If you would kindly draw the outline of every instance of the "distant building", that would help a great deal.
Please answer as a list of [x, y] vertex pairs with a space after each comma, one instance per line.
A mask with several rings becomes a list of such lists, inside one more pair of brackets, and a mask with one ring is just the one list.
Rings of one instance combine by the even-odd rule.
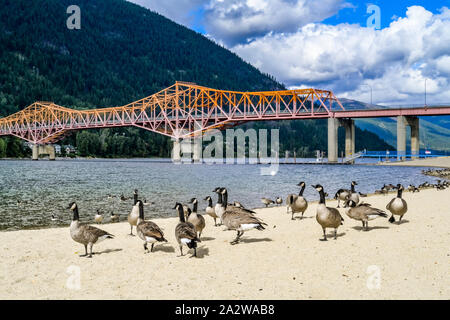
[[68, 146], [64, 146], [66, 151], [66, 154], [72, 154], [76, 153], [76, 148], [71, 145], [66, 145]]
[[56, 144], [57, 145], [54, 145], [56, 155], [57, 154], [61, 154], [61, 151], [62, 147], [61, 146]]

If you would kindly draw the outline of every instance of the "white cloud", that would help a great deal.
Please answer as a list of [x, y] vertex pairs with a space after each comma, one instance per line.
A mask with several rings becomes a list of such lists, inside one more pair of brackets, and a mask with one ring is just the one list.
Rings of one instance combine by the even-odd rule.
[[311, 0], [211, 0], [206, 7], [204, 21], [207, 32], [217, 39], [222, 41], [228, 45], [234, 45], [238, 43], [245, 43], [250, 40], [266, 35], [271, 32], [275, 33], [286, 32], [294, 32], [300, 27], [313, 22], [319, 22], [335, 14], [344, 7], [351, 6], [342, 0], [323, 0], [321, 1]]
[[450, 101], [450, 10], [444, 7], [440, 14], [433, 14], [422, 7], [412, 6], [407, 9], [406, 17], [396, 19], [386, 29], [378, 30], [347, 24], [340, 24], [335, 26], [311, 23], [292, 33], [272, 33], [259, 38], [248, 44], [240, 44], [231, 49], [264, 72], [271, 74], [289, 86], [307, 87], [308, 86], [330, 88], [342, 96], [366, 101], [370, 100], [369, 87], [360, 85], [365, 84], [372, 86], [374, 102], [383, 103], [410, 102], [423, 103], [424, 82], [427, 77], [428, 101]]

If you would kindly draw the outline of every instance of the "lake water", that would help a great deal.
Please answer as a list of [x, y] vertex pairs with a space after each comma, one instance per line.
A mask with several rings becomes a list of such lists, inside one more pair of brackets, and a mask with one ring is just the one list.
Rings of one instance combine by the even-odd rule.
[[[139, 189], [140, 198], [156, 203], [145, 208], [147, 218], [176, 216], [176, 212], [172, 209], [176, 201], [184, 203], [196, 196], [200, 202], [199, 210], [207, 206], [203, 199], [210, 194], [216, 203], [218, 197], [211, 191], [218, 186], [226, 186], [229, 191], [229, 201], [239, 201], [249, 208], [262, 207], [261, 197], [275, 198], [282, 195], [283, 201], [288, 193], [298, 193], [297, 182], [304, 181], [308, 184], [304, 195], [311, 200], [318, 200], [318, 194], [310, 185], [318, 183], [322, 184], [331, 197], [340, 188], [349, 188], [351, 180], [356, 180], [359, 184], [356, 190], [364, 193], [373, 192], [385, 183], [409, 185], [436, 181], [433, 177], [421, 175], [422, 168], [361, 165], [280, 165], [277, 173], [272, 176], [261, 175], [261, 169], [268, 165], [205, 165], [187, 164], [177, 165], [167, 162], [148, 160], [82, 160], [46, 161], [0, 161], [0, 230], [13, 230], [38, 227], [60, 226], [70, 224], [71, 212], [66, 209], [70, 202], [76, 201], [79, 207], [81, 220], [91, 222], [97, 208], [107, 213], [104, 220], [108, 223], [111, 210], [122, 215], [121, 220], [125, 220], [132, 206], [132, 200], [121, 201], [117, 198], [108, 199], [107, 195], [132, 197], [133, 189]], [[57, 217], [59, 221], [51, 221], [52, 213]]]

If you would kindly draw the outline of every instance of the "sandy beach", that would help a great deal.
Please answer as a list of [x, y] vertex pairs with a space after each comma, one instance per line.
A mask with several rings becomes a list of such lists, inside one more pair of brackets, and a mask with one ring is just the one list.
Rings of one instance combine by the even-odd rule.
[[[190, 258], [191, 252], [181, 258], [174, 234], [177, 219], [173, 218], [152, 220], [163, 228], [169, 243], [156, 246], [154, 253], [144, 254], [142, 240], [128, 235], [129, 223], [104, 224], [100, 227], [116, 235], [115, 239], [102, 242], [94, 247], [93, 259], [81, 258], [84, 248], [70, 238], [68, 227], [62, 228], [0, 232], [2, 270], [0, 274], [0, 299], [450, 299], [449, 267], [450, 263], [450, 189], [440, 191], [429, 189], [413, 194], [405, 191], [404, 198], [410, 206], [402, 224], [392, 224], [382, 218], [369, 222], [370, 231], [361, 231], [361, 223], [344, 215], [344, 225], [338, 229], [338, 240], [320, 241], [322, 231], [315, 219], [316, 203], [311, 203], [303, 220], [292, 221], [284, 206], [256, 210], [258, 215], [269, 225], [265, 231], [250, 231], [245, 234], [241, 243], [233, 246], [228, 243], [235, 237], [235, 231], [223, 231], [223, 227], [214, 227], [211, 217], [206, 216], [207, 225], [198, 250], [199, 258]], [[383, 209], [395, 193], [384, 195], [371, 195], [363, 200]], [[328, 206], [336, 206], [336, 201], [327, 201]]]
[[384, 162], [380, 165], [402, 166], [417, 166], [422, 167], [420, 166], [435, 167], [450, 168], [450, 157], [437, 157], [435, 158], [419, 159], [406, 161], [398, 162]]

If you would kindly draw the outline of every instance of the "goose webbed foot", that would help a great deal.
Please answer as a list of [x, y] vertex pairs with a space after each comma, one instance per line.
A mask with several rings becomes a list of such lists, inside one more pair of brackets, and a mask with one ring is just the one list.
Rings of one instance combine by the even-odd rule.
[[191, 258], [196, 257], [197, 257], [196, 247], [195, 249], [194, 247], [194, 253], [191, 257]]
[[239, 243], [240, 239], [241, 235], [242, 237], [243, 232], [237, 231], [237, 235], [235, 239], [230, 243], [233, 245]]
[[153, 252], [154, 246], [154, 242], [151, 246], [150, 252]]
[[395, 221], [395, 219], [393, 215], [392, 215], [390, 219], [388, 220], [390, 223], [394, 223]]
[[90, 254], [86, 257], [88, 258], [92, 258], [92, 254]]
[[79, 255], [79, 257], [86, 257], [88, 255], [87, 246], [86, 244], [85, 247], [85, 254], [83, 255]]
[[334, 240], [337, 240], [337, 229], [335, 229], [334, 234]]

